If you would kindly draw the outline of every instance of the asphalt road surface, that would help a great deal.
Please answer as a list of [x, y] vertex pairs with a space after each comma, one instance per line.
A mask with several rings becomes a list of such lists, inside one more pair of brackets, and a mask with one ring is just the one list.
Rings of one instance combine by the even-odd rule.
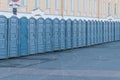
[[0, 60], [0, 80], [120, 80], [120, 42], [114, 42], [110, 43], [94, 46], [86, 48], [82, 48], [70, 50], [68, 50], [60, 52], [54, 52], [42, 54], [39, 54], [25, 57], [17, 58], [6, 60]]

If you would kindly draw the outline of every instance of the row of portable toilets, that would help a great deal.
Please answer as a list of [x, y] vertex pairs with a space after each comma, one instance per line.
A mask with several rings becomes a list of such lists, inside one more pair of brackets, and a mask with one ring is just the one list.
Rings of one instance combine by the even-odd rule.
[[120, 22], [116, 21], [103, 21], [87, 20], [89, 21], [83, 20], [72, 20], [70, 19], [66, 20], [62, 19], [60, 20], [56, 18], [57, 19], [52, 20], [48, 18], [46, 19], [41, 18], [37, 19], [33, 18], [28, 19], [25, 17], [23, 17], [19, 19], [16, 17], [7, 18], [4, 16], [0, 16], [0, 59], [15, 57], [24, 56], [32, 54], [49, 52], [53, 51], [57, 51], [76, 48], [89, 46], [103, 43], [120, 40]]

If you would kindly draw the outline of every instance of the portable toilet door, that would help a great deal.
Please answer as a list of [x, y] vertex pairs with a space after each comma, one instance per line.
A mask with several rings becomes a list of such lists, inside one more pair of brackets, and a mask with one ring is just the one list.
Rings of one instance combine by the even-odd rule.
[[101, 40], [101, 32], [100, 34], [101, 30], [100, 27], [101, 29], [100, 23], [101, 25], [101, 21], [98, 21], [97, 28], [98, 26], [97, 30], [98, 34], [98, 44], [100, 44]]
[[82, 39], [83, 37], [83, 46], [87, 46], [87, 24], [86, 20], [81, 21], [83, 22], [82, 28], [83, 32], [82, 36], [83, 35]]
[[53, 49], [54, 51], [59, 50], [60, 50], [60, 23], [59, 19], [55, 18], [53, 21], [52, 31], [53, 35], [52, 33], [53, 37], [52, 38], [53, 44]]
[[90, 46], [91, 44], [91, 21], [89, 19], [87, 22], [87, 46]]
[[19, 52], [20, 56], [28, 55], [28, 19], [26, 17], [22, 17], [21, 19], [20, 17], [20, 21], [19, 34]]
[[78, 45], [78, 38], [77, 40], [78, 35], [77, 37], [78, 33], [78, 30], [77, 32], [78, 28], [77, 29], [78, 25], [78, 21], [76, 20], [75, 20], [73, 21], [72, 22], [72, 48], [77, 48], [78, 47], [77, 43]]
[[103, 43], [103, 24], [102, 26], [103, 22], [101, 20], [100, 22], [99, 29], [100, 33], [99, 31], [100, 35], [100, 43]]
[[115, 41], [119, 40], [118, 39], [117, 34], [118, 31], [117, 26], [117, 21], [115, 21], [114, 24], [114, 30], [115, 28], [114, 35]]
[[72, 22], [69, 18], [66, 22], [66, 49], [70, 49], [72, 46], [72, 36], [71, 35], [72, 31], [71, 30], [72, 26]]
[[102, 43], [102, 21], [99, 21], [99, 43]]
[[83, 38], [82, 31], [83, 33], [82, 26], [82, 20], [79, 20], [78, 23], [78, 47], [83, 47], [83, 39], [82, 36]]
[[8, 54], [7, 51], [8, 53], [7, 44], [7, 32], [8, 28], [7, 25], [8, 27], [7, 22], [7, 18], [4, 16], [0, 15], [0, 59], [7, 58], [8, 58]]
[[[119, 22], [117, 20], [116, 25], [117, 27], [116, 28], [117, 28], [117, 32], [116, 33], [117, 34], [117, 40], [119, 40], [120, 39], [120, 27], [119, 27]], [[116, 30], [115, 31], [116, 31]]]
[[95, 20], [95, 44], [98, 44], [98, 21]]
[[37, 53], [44, 53], [45, 51], [45, 22], [44, 24], [45, 20], [43, 18], [39, 18], [38, 20], [37, 18], [37, 27], [36, 31], [37, 35], [36, 33], [37, 39]]
[[36, 54], [37, 52], [37, 45], [36, 32], [36, 19], [34, 18], [30, 18], [28, 21], [28, 54]]
[[116, 24], [114, 20], [112, 23], [112, 41], [115, 41], [115, 31], [116, 33], [115, 28], [115, 24]]
[[109, 25], [109, 40], [111, 43], [112, 39], [112, 22], [110, 20]]
[[118, 37], [120, 41], [120, 22], [118, 20], [118, 30], [119, 28], [118, 33]]
[[65, 43], [66, 45], [65, 40], [66, 37], [65, 34], [66, 29], [65, 31], [66, 25], [66, 23], [64, 19], [60, 20], [60, 47], [61, 45], [60, 49], [63, 50], [65, 49]]
[[104, 21], [103, 24], [103, 32], [104, 38], [104, 42], [107, 42], [107, 21]]
[[[117, 34], [117, 40], [119, 40], [120, 39], [119, 33], [120, 34], [120, 27], [119, 27], [119, 22], [117, 20], [116, 25], [117, 25], [117, 32], [116, 33]], [[116, 30], [115, 31], [116, 31]]]
[[109, 40], [111, 43], [112, 39], [112, 22], [110, 20], [109, 25]]
[[91, 24], [91, 45], [94, 45], [94, 21], [92, 19]]
[[95, 46], [96, 42], [96, 23], [97, 22], [93, 21], [93, 39], [94, 41], [93, 43]]
[[18, 18], [13, 16], [14, 17], [9, 18], [9, 22], [8, 35], [8, 53], [9, 57], [18, 57], [19, 56], [18, 51], [18, 46], [19, 48], [18, 43], [18, 38], [19, 36], [18, 35], [19, 31], [18, 33], [19, 25], [19, 19]]
[[106, 30], [106, 42], [109, 42], [109, 23], [110, 22], [106, 21], [106, 28], [105, 26]]
[[104, 43], [104, 21], [101, 21], [100, 27], [101, 25], [101, 43]]
[[45, 50], [46, 52], [53, 51], [52, 44], [52, 20], [48, 18], [46, 19], [45, 20]]
[[97, 21], [95, 21], [96, 25], [95, 24], [96, 29], [95, 27], [96, 31], [95, 30], [96, 34], [96, 44], [100, 43], [97, 41], [99, 41], [98, 37], [99, 38], [98, 32], [99, 34], [98, 29], [99, 22]]

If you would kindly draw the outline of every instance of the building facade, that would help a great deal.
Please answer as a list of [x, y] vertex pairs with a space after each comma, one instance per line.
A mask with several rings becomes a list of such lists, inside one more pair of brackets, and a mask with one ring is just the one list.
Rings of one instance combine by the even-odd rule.
[[[37, 9], [39, 9], [43, 12], [44, 12], [45, 15], [49, 15], [64, 16], [70, 16], [81, 17], [98, 18], [105, 18], [110, 17], [110, 16], [114, 18], [118, 18], [119, 20], [120, 16], [120, 0], [19, 0], [19, 3], [22, 5], [18, 8], [18, 12], [23, 13], [31, 13], [31, 11], [33, 11]], [[10, 4], [11, 0], [0, 0], [0, 11], [3, 12], [10, 12], [12, 11], [12, 7], [9, 6], [9, 2]]]

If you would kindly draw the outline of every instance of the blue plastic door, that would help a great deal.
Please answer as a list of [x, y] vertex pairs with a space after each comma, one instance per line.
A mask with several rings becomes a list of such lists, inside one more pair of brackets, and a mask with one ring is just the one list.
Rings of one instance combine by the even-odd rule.
[[96, 23], [97, 22], [93, 21], [93, 40], [94, 40], [93, 44], [96, 44]]
[[83, 46], [87, 46], [87, 25], [86, 20], [83, 20], [82, 31], [83, 31], [82, 35], [83, 37], [82, 36], [83, 40]]
[[52, 51], [52, 20], [48, 18], [48, 19], [45, 20], [45, 48], [46, 50], [45, 49], [46, 52], [51, 51]]
[[115, 30], [115, 22], [112, 22], [112, 41], [115, 41], [115, 32], [118, 32], [116, 31]]
[[66, 49], [70, 49], [72, 47], [71, 43], [72, 43], [71, 39], [72, 41], [71, 34], [71, 26], [72, 28], [71, 23], [73, 22], [69, 19], [68, 21], [67, 19], [66, 26]]
[[3, 16], [0, 16], [0, 59], [5, 58], [9, 57], [8, 56], [7, 49], [7, 18]]
[[91, 20], [87, 21], [87, 46], [90, 46], [91, 44], [91, 21], [89, 21]]
[[63, 18], [60, 22], [60, 45], [62, 50], [65, 49], [65, 43], [66, 45], [65, 40], [65, 36], [66, 38], [65, 34], [65, 30], [66, 24], [64, 19]]
[[54, 51], [59, 50], [60, 50], [60, 30], [59, 32], [60, 28], [60, 23], [59, 18], [58, 20], [57, 18], [53, 20], [53, 24], [52, 28], [53, 34], [52, 33], [53, 37], [52, 39], [53, 43], [53, 49]]
[[72, 23], [72, 48], [77, 48], [78, 47], [77, 43], [78, 45], [78, 39], [77, 36], [78, 38], [77, 34], [78, 36], [78, 31], [76, 30], [78, 30], [77, 26], [78, 28], [78, 24], [77, 20], [74, 20]]
[[36, 40], [37, 42], [36, 35], [36, 19], [32, 18], [30, 18], [28, 24], [28, 54], [33, 54], [37, 53], [37, 48], [36, 43], [37, 45]]
[[79, 20], [78, 23], [78, 47], [82, 47], [83, 46], [82, 41], [83, 43], [82, 38], [82, 20]]
[[115, 31], [114, 29], [115, 33], [115, 40], [119, 40], [120, 38], [120, 27], [118, 26], [120, 26], [118, 21], [116, 21], [115, 24]]
[[109, 22], [107, 20], [106, 24], [106, 28], [105, 26], [106, 30], [106, 32], [105, 30], [106, 34], [106, 42], [109, 42]]
[[28, 55], [28, 19], [26, 17], [22, 17], [21, 19], [20, 17], [20, 21], [19, 34], [19, 52], [20, 56]]
[[98, 25], [97, 21], [95, 21], [95, 44], [99, 43], [98, 42], [98, 29], [97, 25]]
[[42, 18], [39, 18], [37, 21], [37, 53], [41, 53], [45, 52], [45, 26], [44, 21], [46, 21]]
[[115, 33], [114, 31], [115, 34], [114, 35], [115, 41], [118, 40], [117, 33], [118, 31], [117, 26], [117, 22], [115, 20], [114, 25]]
[[99, 28], [101, 28], [100, 23], [101, 25], [101, 21], [98, 21], [97, 28], [98, 26], [97, 30], [98, 34], [98, 41], [97, 39], [98, 43], [99, 45], [100, 43], [101, 39], [100, 35], [101, 37], [100, 31], [101, 33], [101, 29]]
[[100, 43], [97, 41], [99, 41], [98, 37], [99, 39], [99, 34], [97, 33], [99, 33], [98, 29], [99, 21], [95, 21], [95, 26], [96, 32], [95, 30], [96, 34], [96, 44]]
[[107, 22], [106, 21], [102, 23], [105, 25], [103, 27], [104, 31], [103, 29], [104, 35], [104, 42], [107, 42], [108, 37], [107, 34], [108, 33], [107, 30]]
[[117, 40], [120, 40], [120, 22], [118, 22], [118, 37], [119, 39]]
[[94, 21], [92, 19], [91, 24], [91, 45], [94, 45]]
[[19, 48], [18, 43], [18, 33], [19, 23], [19, 19], [16, 17], [12, 17], [9, 19], [9, 23], [8, 36], [8, 53], [9, 57], [15, 57], [19, 56], [18, 51], [18, 46]]
[[109, 41], [112, 41], [112, 22], [109, 22]]
[[99, 21], [99, 43], [102, 43], [102, 21]]

